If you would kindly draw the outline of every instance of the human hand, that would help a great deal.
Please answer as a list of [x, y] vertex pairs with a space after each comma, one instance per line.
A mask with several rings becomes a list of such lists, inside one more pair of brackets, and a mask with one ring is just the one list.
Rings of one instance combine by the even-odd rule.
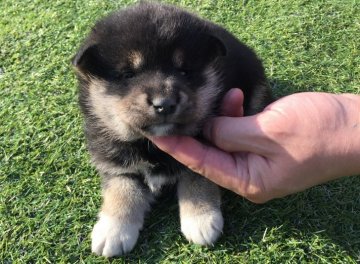
[[338, 95], [322, 93], [300, 93], [287, 96], [271, 104], [262, 112], [253, 116], [242, 117], [243, 113], [242, 109], [243, 95], [240, 89], [232, 89], [225, 97], [223, 103], [223, 116], [212, 119], [204, 128], [204, 135], [214, 146], [205, 145], [190, 137], [181, 136], [150, 138], [158, 147], [193, 170], [220, 185], [235, 192], [256, 203], [262, 203], [275, 198], [298, 192], [315, 185], [344, 176], [360, 173], [360, 163], [358, 162], [360, 155], [360, 97], [355, 95]]

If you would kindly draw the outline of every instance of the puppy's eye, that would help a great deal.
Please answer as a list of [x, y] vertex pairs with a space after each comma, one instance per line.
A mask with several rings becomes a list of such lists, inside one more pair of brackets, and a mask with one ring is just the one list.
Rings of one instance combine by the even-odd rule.
[[185, 76], [189, 75], [189, 70], [181, 68], [176, 70], [178, 71], [180, 75]]
[[135, 76], [135, 72], [131, 70], [126, 70], [121, 74], [122, 76], [122, 78], [126, 79], [130, 79], [134, 77]]
[[130, 79], [134, 77], [135, 76], [135, 72], [130, 69], [127, 69], [120, 72], [115, 70], [109, 72], [109, 78], [111, 78], [113, 80], [120, 81], [126, 79]]

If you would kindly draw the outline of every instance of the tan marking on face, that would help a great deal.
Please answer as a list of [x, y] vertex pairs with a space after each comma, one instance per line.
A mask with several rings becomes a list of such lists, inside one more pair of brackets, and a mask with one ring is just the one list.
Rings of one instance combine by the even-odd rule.
[[171, 77], [167, 77], [169, 78], [166, 78], [164, 82], [166, 91], [170, 91], [174, 85], [174, 79]]
[[146, 104], [147, 100], [147, 95], [143, 93], [142, 93], [138, 95], [137, 95], [135, 99], [135, 102], [136, 100], [137, 104], [142, 105], [146, 105], [147, 103]]
[[128, 58], [130, 63], [134, 69], [138, 69], [142, 66], [144, 62], [144, 58], [142, 54], [138, 51], [131, 51], [129, 54]]
[[147, 110], [148, 105], [147, 102], [147, 96], [142, 91], [134, 89], [130, 94], [125, 97], [121, 97], [114, 95], [110, 95], [106, 93], [106, 88], [101, 86], [99, 90], [95, 81], [94, 80], [90, 86], [91, 107], [96, 110], [93, 111], [103, 124], [106, 129], [111, 131], [116, 134], [116, 137], [124, 141], [132, 141], [143, 137], [142, 132], [140, 129], [144, 124], [147, 124], [152, 117]]
[[183, 66], [184, 60], [184, 52], [182, 50], [179, 49], [175, 50], [175, 51], [173, 55], [173, 59], [172, 57], [174, 65], [178, 68], [181, 68]]
[[108, 131], [112, 131], [114, 135], [111, 135], [121, 140], [128, 141], [132, 141], [141, 137], [138, 133], [131, 128], [126, 121], [126, 116], [128, 116], [127, 110], [126, 106], [123, 106], [124, 102], [119, 97], [107, 94], [106, 91], [106, 82], [96, 79], [92, 79], [89, 88], [89, 107], [92, 108], [92, 114], [96, 116], [99, 120], [101, 122], [100, 126], [104, 127]]

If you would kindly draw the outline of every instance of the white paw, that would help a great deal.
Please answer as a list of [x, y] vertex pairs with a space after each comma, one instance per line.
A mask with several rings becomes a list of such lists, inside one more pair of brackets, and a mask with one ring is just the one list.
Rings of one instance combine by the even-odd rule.
[[223, 224], [223, 219], [221, 211], [211, 211], [205, 214], [189, 216], [181, 216], [181, 231], [189, 241], [196, 243], [194, 244], [207, 245], [211, 245], [215, 242], [222, 232]]
[[92, 237], [92, 252], [98, 255], [101, 255], [106, 257], [110, 257], [122, 255], [132, 250], [135, 245], [139, 235], [139, 231], [142, 227], [142, 223], [135, 223], [123, 222], [121, 218], [111, 217], [100, 213], [98, 222], [94, 226], [91, 237]]

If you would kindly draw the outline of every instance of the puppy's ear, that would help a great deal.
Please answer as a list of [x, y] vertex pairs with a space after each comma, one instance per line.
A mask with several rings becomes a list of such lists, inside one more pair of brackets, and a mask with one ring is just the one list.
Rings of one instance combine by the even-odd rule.
[[87, 44], [81, 48], [77, 54], [73, 57], [72, 62], [73, 66], [81, 73], [87, 75], [93, 75], [101, 77], [105, 76], [108, 71], [109, 71], [108, 66], [104, 59], [101, 55], [98, 46], [95, 44]]
[[224, 44], [220, 39], [215, 36], [211, 35], [209, 35], [208, 38], [208, 45], [210, 49], [212, 54], [215, 56], [213, 57], [221, 57], [226, 56], [227, 52], [226, 48]]

